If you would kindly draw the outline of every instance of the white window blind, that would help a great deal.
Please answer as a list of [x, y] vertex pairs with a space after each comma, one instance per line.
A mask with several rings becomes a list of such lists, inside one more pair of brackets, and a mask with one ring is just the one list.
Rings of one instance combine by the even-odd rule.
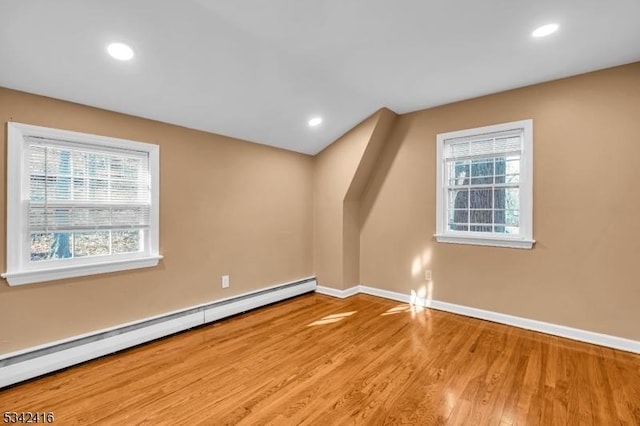
[[445, 160], [450, 161], [454, 161], [487, 158], [504, 155], [517, 154], [521, 152], [523, 129], [508, 130], [510, 131], [499, 132], [488, 135], [477, 135], [449, 140], [445, 140]]
[[118, 149], [101, 148], [96, 150], [70, 142], [36, 137], [27, 137], [29, 172], [29, 199], [28, 224], [30, 232], [39, 232], [114, 229], [146, 229], [149, 225], [151, 196], [148, 153]]
[[155, 144], [12, 122], [7, 124], [7, 271], [0, 274], [11, 286], [156, 266], [162, 257], [159, 253], [159, 146]]

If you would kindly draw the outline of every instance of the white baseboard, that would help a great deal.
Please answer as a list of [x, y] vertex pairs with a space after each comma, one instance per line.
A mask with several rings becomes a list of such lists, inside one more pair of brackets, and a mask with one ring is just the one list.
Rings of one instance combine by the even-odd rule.
[[375, 296], [406, 303], [413, 303], [410, 296], [404, 294], [386, 290], [360, 285], [360, 292], [366, 294]]
[[348, 290], [353, 294], [358, 292], [401, 302], [448, 312], [530, 330], [578, 341], [640, 354], [640, 341], [633, 340], [560, 325], [500, 313], [441, 301], [424, 299], [405, 294], [361, 285]]
[[[283, 284], [217, 301], [171, 312], [164, 316], [173, 316], [163, 321], [163, 316], [156, 316], [118, 327], [114, 327], [75, 337], [78, 345], [59, 350], [54, 347], [62, 345], [68, 346], [74, 344], [74, 337], [33, 348], [2, 355], [0, 359], [0, 388], [109, 354], [213, 321], [263, 306], [315, 290], [317, 282], [312, 277], [299, 281]], [[115, 334], [119, 328], [135, 326], [138, 323], [140, 327]], [[80, 342], [107, 333], [107, 337], [101, 338], [85, 343]], [[148, 325], [143, 323], [151, 321], [155, 321]], [[35, 354], [42, 351], [42, 355]], [[14, 357], [16, 362], [11, 362]]]
[[426, 306], [435, 309], [517, 327], [565, 338], [630, 352], [640, 354], [640, 341], [636, 341], [624, 338], [565, 326], [521, 317], [504, 314], [435, 300], [427, 301]]
[[328, 287], [321, 286], [317, 286], [315, 291], [318, 293], [338, 298], [346, 298], [356, 294], [360, 292], [360, 286], [356, 286], [345, 290], [340, 290]]

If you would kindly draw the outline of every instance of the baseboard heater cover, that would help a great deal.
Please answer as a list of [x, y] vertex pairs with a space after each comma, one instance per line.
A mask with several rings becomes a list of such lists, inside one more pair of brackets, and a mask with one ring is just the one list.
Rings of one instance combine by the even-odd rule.
[[43, 347], [7, 354], [0, 360], [0, 388], [8, 386], [93, 359], [198, 326], [300, 295], [315, 291], [317, 285], [314, 277], [296, 281], [185, 309], [149, 319], [70, 339]]

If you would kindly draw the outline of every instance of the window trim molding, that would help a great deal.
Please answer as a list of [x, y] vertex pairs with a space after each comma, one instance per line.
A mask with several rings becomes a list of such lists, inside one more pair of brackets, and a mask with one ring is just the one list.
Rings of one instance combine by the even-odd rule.
[[[162, 257], [159, 252], [159, 145], [153, 144], [25, 124], [13, 122], [7, 122], [7, 227], [6, 237], [7, 259], [7, 271], [0, 275], [11, 286], [126, 270], [156, 266]], [[93, 261], [86, 258], [79, 262], [67, 265], [56, 264], [52, 265], [43, 264], [34, 266], [28, 264], [29, 247], [24, 244], [24, 235], [29, 232], [25, 207], [26, 201], [22, 200], [22, 195], [29, 189], [25, 187], [24, 171], [27, 166], [25, 143], [26, 136], [34, 136], [61, 140], [94, 146], [147, 152], [149, 156], [150, 184], [151, 203], [150, 208], [148, 248], [144, 252], [120, 256], [98, 257]]]
[[[525, 249], [531, 249], [535, 241], [533, 237], [533, 119], [526, 119], [517, 121], [437, 134], [436, 141], [437, 154], [436, 179], [436, 232], [434, 236], [437, 242], [446, 243], [502, 247]], [[446, 229], [447, 217], [444, 168], [444, 148], [446, 140], [511, 130], [523, 128], [523, 138], [520, 168], [521, 183], [520, 190], [520, 227], [521, 231], [518, 236], [503, 236], [486, 233], [465, 232], [461, 231], [453, 232]]]
[[515, 239], [501, 238], [494, 238], [486, 236], [479, 236], [481, 237], [467, 235], [463, 236], [454, 236], [438, 234], [433, 234], [437, 241], [437, 242], [458, 244], [502, 247], [524, 249], [531, 249], [536, 240], [532, 240], [519, 238]]
[[142, 268], [156, 266], [163, 257], [160, 254], [132, 259], [114, 260], [81, 265], [75, 265], [27, 271], [7, 272], [2, 274], [2, 278], [6, 279], [10, 286], [15, 286], [34, 283], [77, 277]]

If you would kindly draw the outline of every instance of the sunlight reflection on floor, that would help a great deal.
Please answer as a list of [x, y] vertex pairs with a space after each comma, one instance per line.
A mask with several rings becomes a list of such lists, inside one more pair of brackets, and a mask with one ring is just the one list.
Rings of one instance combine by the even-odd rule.
[[395, 307], [389, 309], [380, 315], [385, 316], [408, 312], [411, 313], [413, 319], [416, 314], [425, 310], [422, 306], [420, 306], [409, 304], [402, 304]]
[[352, 312], [347, 312], [329, 315], [322, 318], [307, 325], [307, 327], [312, 326], [328, 324], [337, 322], [356, 313], [358, 311], [350, 311]]

